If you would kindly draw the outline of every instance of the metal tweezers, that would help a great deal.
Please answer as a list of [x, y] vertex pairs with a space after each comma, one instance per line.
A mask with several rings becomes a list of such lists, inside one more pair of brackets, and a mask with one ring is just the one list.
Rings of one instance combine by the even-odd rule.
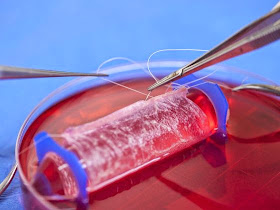
[[14, 79], [33, 78], [53, 77], [63, 77], [82, 76], [108, 76], [107, 74], [97, 73], [85, 73], [71, 72], [59, 71], [47, 70], [28, 68], [15, 67], [7, 66], [0, 66], [0, 79]]
[[250, 24], [214, 48], [188, 64], [176, 71], [158, 81], [149, 87], [147, 91], [151, 91], [158, 87], [170, 82], [174, 81], [182, 77], [193, 73], [212, 65], [223, 61], [243, 54], [257, 49], [275, 41], [280, 39], [280, 1], [278, 3], [272, 10], [272, 11]]

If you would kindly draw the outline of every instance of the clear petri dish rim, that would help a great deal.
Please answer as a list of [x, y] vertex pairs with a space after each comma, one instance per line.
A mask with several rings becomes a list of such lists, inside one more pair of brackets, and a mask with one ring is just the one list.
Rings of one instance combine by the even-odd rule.
[[[23, 171], [19, 158], [22, 140], [29, 127], [34, 121], [41, 114], [48, 108], [52, 106], [59, 101], [62, 100], [79, 91], [110, 83], [107, 81], [99, 78], [87, 77], [75, 79], [61, 86], [47, 96], [36, 106], [34, 108], [27, 117], [21, 127], [16, 140], [15, 155], [19, 173], [22, 184], [26, 187], [27, 193], [31, 193], [38, 202], [47, 209], [54, 209], [55, 207], [45, 200], [43, 198], [29, 183]], [[239, 68], [220, 65], [214, 65], [196, 73], [197, 77], [203, 77], [206, 75], [210, 74], [209, 79], [225, 80], [238, 85], [249, 83], [259, 83], [264, 84], [277, 85], [276, 83], [261, 76], [253, 73], [238, 69]], [[144, 63], [137, 63], [114, 66], [105, 69], [101, 71], [110, 75], [109, 79], [115, 81], [122, 81], [128, 78], [151, 77], [146, 69], [147, 65], [145, 61]], [[156, 77], [160, 78], [189, 63], [185, 61], [174, 61], [155, 61], [150, 63], [151, 70]]]

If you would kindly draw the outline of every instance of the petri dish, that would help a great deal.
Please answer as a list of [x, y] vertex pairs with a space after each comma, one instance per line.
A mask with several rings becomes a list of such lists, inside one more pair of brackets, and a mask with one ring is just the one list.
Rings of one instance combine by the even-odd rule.
[[[280, 205], [279, 189], [280, 185], [280, 169], [278, 152], [280, 148], [280, 101], [278, 97], [254, 91], [232, 91], [232, 87], [247, 83], [276, 84], [262, 77], [235, 68], [216, 65], [197, 73], [196, 76], [201, 77], [207, 76], [206, 80], [219, 84], [228, 100], [230, 113], [227, 125], [228, 141], [221, 145], [210, 144], [204, 141], [184, 150], [173, 156], [103, 188], [91, 194], [89, 208], [100, 209], [136, 209], [151, 208], [155, 209], [170, 208], [199, 208], [206, 209], [229, 208], [272, 208]], [[23, 198], [25, 208], [45, 209], [68, 208], [69, 204], [65, 202], [50, 202], [43, 196], [38, 193], [31, 183], [38, 165], [33, 139], [36, 134], [43, 131], [53, 134], [62, 133], [67, 127], [83, 124], [99, 118], [139, 100], [144, 100], [145, 96], [139, 92], [146, 92], [147, 87], [154, 82], [153, 78], [144, 70], [146, 63], [122, 65], [109, 68], [103, 71], [110, 74], [110, 78], [79, 78], [68, 83], [59, 88], [44, 99], [37, 105], [24, 122], [18, 135], [16, 147], [16, 157], [22, 186]], [[152, 70], [155, 76], [160, 78], [186, 64], [186, 62], [176, 61], [157, 61], [151, 63]], [[153, 95], [161, 94], [166, 91], [166, 86], [153, 91]], [[139, 91], [135, 92], [108, 81], [108, 79]]]

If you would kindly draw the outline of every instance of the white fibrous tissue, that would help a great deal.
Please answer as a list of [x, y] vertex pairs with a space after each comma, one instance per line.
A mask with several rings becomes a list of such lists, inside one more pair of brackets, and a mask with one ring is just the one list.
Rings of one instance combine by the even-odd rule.
[[[169, 92], [162, 95], [154, 97], [146, 101], [139, 101], [95, 121], [89, 123], [66, 129], [62, 136], [64, 139], [63, 146], [76, 154], [86, 171], [89, 180], [88, 187], [88, 191], [93, 191], [103, 186], [121, 178], [163, 158], [167, 157], [173, 154], [199, 142], [210, 135], [210, 129], [207, 117], [205, 114], [196, 104], [186, 97], [187, 91], [186, 87], [178, 90]], [[74, 188], [75, 184], [71, 183], [70, 177], [65, 178], [66, 183], [63, 184], [65, 193], [70, 194], [74, 193]], [[61, 176], [67, 176], [67, 169], [60, 169]]]

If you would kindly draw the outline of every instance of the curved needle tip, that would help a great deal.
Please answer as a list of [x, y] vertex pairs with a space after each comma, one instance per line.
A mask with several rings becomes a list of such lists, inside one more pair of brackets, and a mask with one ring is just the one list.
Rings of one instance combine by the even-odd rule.
[[246, 85], [241, 85], [236, 87], [232, 89], [233, 91], [246, 90], [246, 89], [249, 90], [253, 90], [265, 92], [276, 95], [276, 96], [280, 96], [280, 86], [273, 85], [257, 84], [244, 84]]

